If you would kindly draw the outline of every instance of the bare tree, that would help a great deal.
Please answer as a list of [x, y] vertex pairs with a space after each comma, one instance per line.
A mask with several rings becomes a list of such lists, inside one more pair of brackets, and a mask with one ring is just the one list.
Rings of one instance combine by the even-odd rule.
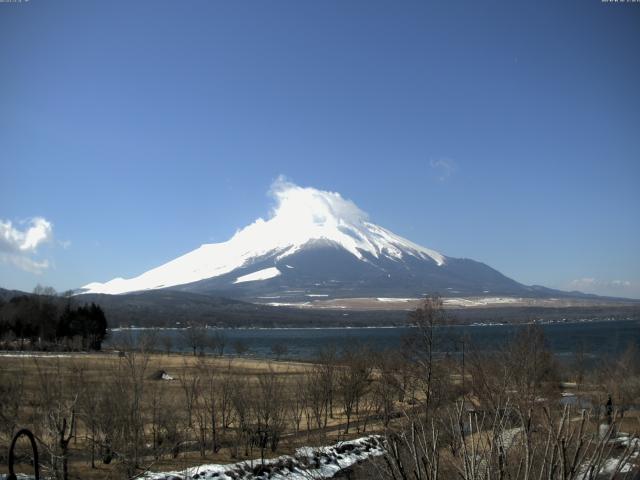
[[308, 408], [311, 416], [313, 418], [318, 429], [325, 427], [327, 423], [327, 414], [329, 406], [328, 390], [326, 383], [326, 376], [324, 368], [319, 365], [315, 365], [306, 377], [306, 396]]
[[160, 449], [161, 439], [161, 416], [162, 412], [165, 407], [163, 404], [163, 395], [160, 387], [160, 383], [157, 382], [151, 386], [149, 395], [147, 396], [148, 408], [150, 411], [150, 426], [152, 441], [152, 449], [154, 457], [157, 461], [160, 457], [161, 453]]
[[231, 454], [232, 458], [238, 457], [240, 447], [244, 445], [244, 455], [248, 457], [250, 447], [252, 447], [251, 438], [251, 393], [246, 383], [236, 378], [233, 378], [230, 385], [231, 399], [235, 421], [235, 441], [231, 446]]
[[50, 458], [49, 467], [50, 472], [53, 477], [60, 480], [68, 480], [68, 472], [69, 444], [73, 437], [76, 415], [77, 394], [72, 396], [66, 394], [67, 387], [59, 359], [54, 365], [53, 370], [49, 369], [34, 357], [34, 363], [36, 367], [40, 384], [39, 392], [41, 396], [39, 405], [40, 425], [44, 428], [40, 436], [46, 448]]
[[249, 346], [248, 346], [247, 342], [241, 339], [237, 339], [233, 342], [232, 347], [234, 351], [237, 356], [242, 356], [246, 354], [249, 350]]
[[138, 338], [137, 346], [125, 352], [124, 356], [120, 357], [112, 372], [109, 395], [113, 399], [105, 399], [105, 410], [104, 415], [111, 416], [111, 420], [106, 420], [105, 425], [109, 431], [107, 441], [108, 449], [114, 451], [114, 455], [118, 456], [127, 475], [133, 476], [141, 465], [145, 436], [145, 423], [143, 413], [145, 382], [150, 357], [149, 350], [155, 343], [153, 336], [143, 336]]
[[601, 382], [606, 391], [606, 395], [610, 395], [613, 403], [615, 405], [620, 416], [624, 417], [625, 412], [628, 410], [634, 399], [640, 398], [640, 352], [638, 348], [634, 343], [630, 343], [618, 358], [614, 359], [609, 359], [603, 363], [601, 371]]
[[195, 395], [193, 407], [193, 414], [195, 418], [194, 427], [197, 434], [197, 441], [201, 457], [204, 457], [206, 453], [208, 437], [208, 431], [211, 425], [210, 420], [210, 416], [211, 410], [209, 409], [210, 405], [208, 401], [206, 378], [198, 383]]
[[178, 377], [183, 394], [185, 412], [187, 413], [187, 427], [190, 428], [193, 426], [193, 415], [194, 407], [198, 393], [200, 379], [198, 375], [194, 375], [189, 369], [186, 360], [183, 363], [183, 367]]
[[319, 350], [317, 362], [318, 368], [317, 379], [320, 383], [319, 387], [324, 390], [323, 397], [326, 402], [326, 407], [324, 410], [325, 417], [324, 421], [325, 427], [327, 423], [327, 417], [333, 418], [333, 413], [335, 386], [335, 373], [338, 355], [335, 345], [328, 345]]
[[206, 330], [200, 326], [194, 325], [196, 324], [189, 323], [186, 328], [185, 328], [180, 331], [184, 345], [192, 351], [195, 357], [200, 350], [201, 353], [206, 345]]
[[217, 330], [214, 334], [210, 336], [209, 341], [209, 348], [213, 351], [219, 356], [222, 357], [224, 353], [227, 343], [227, 339], [223, 331]]
[[371, 353], [363, 349], [354, 352], [350, 350], [345, 351], [341, 359], [341, 365], [337, 370], [337, 386], [342, 408], [346, 418], [345, 434], [348, 434], [351, 420], [353, 412], [358, 413], [360, 401], [364, 395], [371, 379], [372, 365], [370, 361]]
[[222, 405], [223, 395], [221, 395], [219, 376], [210, 368], [208, 372], [206, 384], [205, 406], [209, 413], [209, 418], [211, 429], [211, 447], [212, 453], [217, 453], [220, 449], [221, 444], [220, 439], [220, 433], [221, 413], [223, 409]]
[[410, 367], [402, 363], [400, 356], [397, 352], [387, 351], [382, 354], [377, 356], [375, 364], [378, 376], [373, 385], [373, 390], [372, 395], [376, 405], [376, 409], [379, 410], [382, 416], [384, 429], [388, 427], [390, 422], [394, 417], [396, 410], [396, 402], [403, 402], [405, 395], [405, 384], [402, 379], [409, 376], [408, 371]]
[[21, 419], [22, 410], [25, 387], [25, 360], [21, 358], [14, 369], [4, 368], [0, 368], [0, 409], [0, 444], [4, 445], [8, 445]]
[[165, 332], [160, 338], [160, 342], [166, 355], [170, 355], [172, 351], [173, 345], [173, 338], [170, 333]]
[[99, 422], [97, 412], [100, 401], [100, 396], [103, 392], [84, 375], [84, 368], [76, 368], [72, 378], [72, 388], [78, 395], [78, 400], [77, 405], [78, 409], [77, 414], [78, 419], [81, 420], [85, 427], [85, 443], [87, 443], [90, 452], [91, 468], [95, 470], [96, 450], [96, 446], [98, 443]]
[[278, 361], [283, 357], [285, 357], [288, 353], [288, 348], [286, 344], [279, 342], [278, 342], [271, 345], [271, 352], [272, 354], [276, 359]]
[[234, 393], [233, 389], [235, 385], [234, 378], [232, 371], [232, 359], [228, 360], [227, 367], [221, 372], [218, 386], [219, 390], [219, 408], [221, 420], [221, 424], [223, 431], [227, 430], [234, 420], [233, 415], [233, 400]]
[[515, 398], [523, 412], [529, 410], [542, 398], [548, 398], [558, 391], [558, 381], [557, 368], [552, 354], [545, 344], [544, 332], [539, 326], [528, 325], [518, 331], [515, 338], [509, 344], [502, 354], [502, 363], [510, 372], [509, 378], [512, 389], [516, 390], [518, 394]]
[[436, 370], [434, 360], [434, 356], [436, 345], [436, 327], [444, 325], [447, 319], [442, 300], [438, 295], [427, 296], [415, 310], [408, 317], [416, 329], [415, 333], [408, 341], [410, 360], [415, 364], [416, 382], [421, 387], [424, 397], [423, 406], [426, 420], [432, 402], [434, 391], [434, 374]]
[[307, 400], [307, 396], [305, 380], [305, 374], [299, 374], [301, 375], [296, 375], [295, 380], [289, 388], [288, 396], [290, 400], [289, 402], [290, 416], [293, 422], [295, 433], [299, 433], [303, 414], [308, 409]]
[[264, 463], [264, 454], [267, 447], [271, 449], [272, 453], [276, 451], [285, 423], [286, 404], [284, 395], [283, 380], [270, 367], [269, 372], [258, 377], [258, 389], [257, 394], [253, 396], [253, 401], [254, 423], [252, 427], [253, 438], [259, 445], [262, 463]]

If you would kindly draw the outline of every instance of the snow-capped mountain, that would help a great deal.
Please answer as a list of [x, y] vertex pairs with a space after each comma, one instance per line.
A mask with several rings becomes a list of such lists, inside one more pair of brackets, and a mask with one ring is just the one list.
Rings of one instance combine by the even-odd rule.
[[484, 264], [468, 259], [455, 259], [421, 246], [369, 221], [368, 216], [353, 203], [337, 193], [302, 187], [280, 180], [271, 189], [277, 203], [269, 219], [260, 219], [240, 230], [228, 242], [205, 244], [182, 256], [131, 279], [117, 278], [105, 283], [91, 283], [81, 288], [80, 292], [113, 294], [170, 288], [203, 293], [214, 293], [243, 298], [268, 299], [303, 297], [418, 296], [437, 291], [444, 295], [503, 294], [527, 294], [531, 289], [508, 278]]

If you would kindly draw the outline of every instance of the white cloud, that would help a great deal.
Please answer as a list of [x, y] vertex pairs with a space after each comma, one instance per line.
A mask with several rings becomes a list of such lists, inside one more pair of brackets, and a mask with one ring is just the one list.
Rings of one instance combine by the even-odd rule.
[[50, 265], [48, 260], [39, 261], [32, 259], [27, 256], [0, 252], [0, 263], [9, 264], [28, 272], [38, 274], [49, 268]]
[[602, 295], [628, 297], [636, 298], [640, 296], [640, 282], [619, 279], [609, 280], [604, 280], [591, 277], [586, 277], [572, 280], [568, 284], [568, 288], [572, 290], [578, 290], [587, 293], [592, 293]]
[[50, 267], [48, 260], [38, 260], [34, 258], [37, 253], [38, 247], [45, 243], [50, 242], [53, 238], [53, 227], [52, 223], [41, 217], [35, 217], [27, 221], [20, 224], [25, 227], [14, 226], [12, 222], [0, 220], [0, 263], [4, 263], [11, 264], [21, 269], [34, 273], [40, 273]]
[[454, 160], [446, 158], [441, 158], [436, 160], [430, 160], [430, 166], [438, 172], [438, 180], [443, 182], [453, 175], [458, 169], [456, 162]]
[[587, 277], [589, 278], [585, 278], [575, 279], [568, 283], [570, 287], [575, 289], [579, 289], [592, 288], [595, 284], [596, 286], [596, 279], [591, 277]]
[[351, 223], [359, 223], [368, 219], [367, 213], [362, 210], [352, 201], [344, 198], [337, 192], [319, 190], [311, 187], [301, 187], [288, 180], [283, 176], [279, 176], [272, 184], [269, 193], [275, 200], [276, 204], [271, 214], [284, 222], [295, 224], [303, 220], [307, 220], [312, 223], [322, 223], [329, 218], [343, 219]]

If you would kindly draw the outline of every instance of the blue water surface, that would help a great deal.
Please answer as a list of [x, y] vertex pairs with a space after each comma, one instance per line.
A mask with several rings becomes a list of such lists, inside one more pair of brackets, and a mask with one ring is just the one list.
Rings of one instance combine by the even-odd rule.
[[[298, 328], [276, 329], [216, 329], [210, 331], [222, 333], [226, 340], [225, 354], [234, 354], [234, 344], [241, 342], [247, 347], [247, 355], [258, 357], [273, 357], [273, 345], [285, 345], [287, 350], [286, 357], [294, 359], [313, 359], [321, 348], [334, 345], [338, 351], [360, 345], [379, 351], [402, 348], [405, 338], [415, 334], [416, 329], [409, 327], [369, 328], [324, 328], [312, 329]], [[618, 355], [631, 344], [640, 345], [640, 320], [606, 320], [571, 323], [557, 323], [541, 325], [548, 348], [559, 357], [571, 356], [578, 350], [589, 356], [601, 358]], [[466, 350], [495, 351], [506, 345], [524, 326], [506, 325], [473, 325], [469, 326], [445, 326], [437, 328], [436, 335], [439, 340], [436, 349], [442, 353], [460, 354], [464, 342]], [[126, 339], [135, 339], [149, 331], [143, 329], [111, 330], [106, 346], [116, 347]], [[183, 332], [179, 329], [164, 329], [156, 332], [157, 336], [168, 335], [172, 337], [172, 351], [188, 351], [189, 347], [185, 344]]]

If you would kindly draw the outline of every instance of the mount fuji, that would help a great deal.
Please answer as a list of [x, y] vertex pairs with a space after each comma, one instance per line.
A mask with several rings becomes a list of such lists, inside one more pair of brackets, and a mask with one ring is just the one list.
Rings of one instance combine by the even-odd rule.
[[538, 297], [560, 292], [538, 287], [524, 286], [479, 261], [449, 257], [412, 242], [370, 221], [366, 213], [338, 193], [302, 187], [280, 180], [271, 189], [276, 205], [267, 221], [261, 218], [236, 233], [226, 242], [205, 245], [131, 279], [117, 278], [104, 283], [90, 283], [78, 290], [82, 294], [118, 294], [166, 289], [203, 294], [210, 294], [265, 303], [297, 300], [372, 297], [418, 297], [437, 292], [444, 296], [490, 296], [500, 295]]

